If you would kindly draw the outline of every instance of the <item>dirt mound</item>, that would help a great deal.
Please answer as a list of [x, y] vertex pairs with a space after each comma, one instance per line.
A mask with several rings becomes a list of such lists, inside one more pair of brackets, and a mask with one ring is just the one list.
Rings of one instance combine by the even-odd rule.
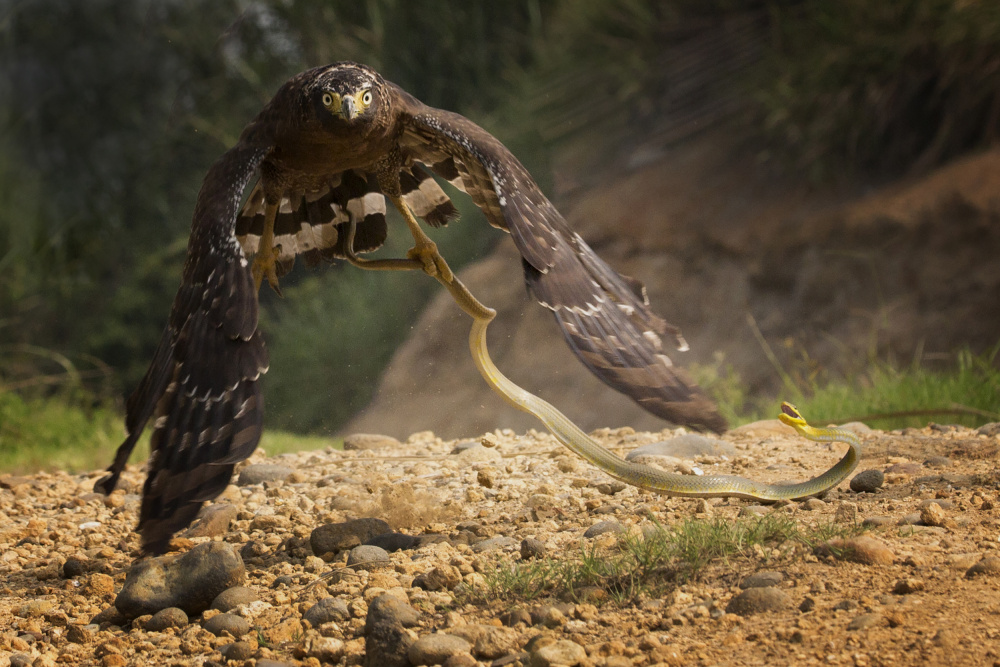
[[[562, 197], [561, 206], [571, 223], [614, 268], [645, 281], [654, 308], [684, 332], [693, 351], [673, 355], [678, 364], [711, 363], [720, 352], [755, 392], [773, 390], [780, 380], [753, 332], [756, 325], [782, 362], [806, 353], [814, 366], [836, 370], [859, 365], [873, 352], [907, 361], [920, 351], [926, 359], [968, 345], [978, 351], [997, 343], [1000, 313], [1000, 151], [992, 151], [950, 164], [927, 176], [905, 180], [864, 193], [814, 189], [767, 173], [732, 143], [712, 137], [671, 150], [658, 161], [599, 188]], [[374, 431], [400, 436], [426, 428], [446, 437], [498, 428], [526, 429], [539, 423], [506, 404], [480, 380], [467, 351], [468, 320], [443, 292], [428, 307], [382, 377], [375, 399], [344, 431]], [[499, 311], [491, 327], [490, 350], [499, 367], [514, 380], [553, 403], [586, 429], [627, 424], [645, 430], [664, 425], [590, 376], [567, 349], [549, 313], [528, 301], [512, 244], [504, 243], [495, 253], [460, 274], [473, 293]]]

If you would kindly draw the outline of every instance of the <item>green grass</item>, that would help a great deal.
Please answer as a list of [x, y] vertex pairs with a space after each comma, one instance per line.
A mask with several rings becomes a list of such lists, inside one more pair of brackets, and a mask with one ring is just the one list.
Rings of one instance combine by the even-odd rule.
[[756, 560], [771, 560], [774, 548], [782, 554], [790, 554], [795, 546], [811, 547], [835, 537], [851, 537], [864, 531], [858, 524], [823, 523], [816, 526], [802, 526], [787, 515], [773, 513], [757, 518], [740, 518], [688, 519], [670, 527], [659, 526], [642, 536], [625, 535], [619, 542], [616, 550], [601, 550], [592, 546], [585, 547], [578, 556], [563, 560], [549, 559], [527, 562], [499, 561], [494, 569], [486, 575], [487, 593], [492, 599], [525, 601], [544, 596], [557, 596], [578, 599], [586, 597], [586, 589], [596, 587], [606, 591], [611, 599], [620, 604], [631, 603], [643, 595], [658, 596], [678, 583], [695, 578], [710, 564], [739, 562], [745, 566]]
[[[101, 469], [109, 465], [124, 436], [124, 422], [118, 410], [105, 405], [89, 407], [67, 397], [23, 398], [16, 393], [0, 391], [0, 472], [24, 474], [45, 470], [64, 470], [72, 473]], [[271, 456], [283, 453], [342, 447], [342, 439], [316, 436], [307, 436], [268, 430], [262, 436], [260, 446]], [[148, 456], [148, 433], [140, 441], [130, 458], [130, 463], [140, 463]]]
[[769, 349], [765, 349], [782, 381], [777, 397], [749, 397], [735, 370], [720, 358], [712, 365], [693, 368], [696, 379], [718, 403], [720, 411], [733, 426], [756, 420], [777, 417], [779, 401], [786, 400], [795, 404], [808, 420], [820, 424], [862, 420], [874, 428], [888, 429], [923, 426], [932, 421], [973, 426], [1000, 420], [1000, 369], [997, 365], [999, 345], [992, 350], [977, 355], [965, 349], [955, 353], [951, 362], [943, 368], [929, 368], [918, 359], [906, 367], [872, 358], [865, 368], [846, 378], [831, 377], [815, 368], [815, 363], [804, 356], [789, 369], [781, 366]]

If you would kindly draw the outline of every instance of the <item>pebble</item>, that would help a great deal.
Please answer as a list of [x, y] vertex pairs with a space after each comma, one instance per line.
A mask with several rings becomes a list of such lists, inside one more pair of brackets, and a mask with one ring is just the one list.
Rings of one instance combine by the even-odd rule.
[[278, 464], [261, 463], [249, 465], [242, 469], [239, 475], [237, 483], [238, 486], [246, 486], [268, 482], [280, 481], [284, 480], [294, 472], [292, 468]]
[[132, 618], [146, 614], [152, 614], [169, 607], [178, 607], [190, 615], [198, 614], [209, 606], [218, 594], [231, 587], [242, 583], [245, 577], [245, 568], [240, 557], [229, 544], [222, 542], [208, 542], [196, 546], [188, 552], [179, 556], [166, 556], [139, 561], [129, 569], [123, 588], [115, 600], [115, 606], [125, 617]]
[[365, 544], [379, 547], [390, 553], [403, 550], [411, 550], [416, 548], [420, 543], [419, 537], [396, 532], [390, 532], [375, 536], [366, 541]]
[[692, 460], [700, 456], [721, 456], [736, 457], [735, 447], [731, 443], [697, 434], [691, 433], [637, 447], [626, 455], [626, 460], [631, 461], [638, 457], [645, 456], [667, 456]]
[[409, 664], [408, 657], [408, 650], [415, 637], [409, 628], [417, 624], [419, 617], [418, 613], [406, 600], [391, 594], [383, 594], [373, 600], [367, 611], [365, 626], [365, 667], [405, 667]]
[[762, 571], [749, 575], [738, 585], [742, 589], [768, 587], [778, 586], [784, 579], [783, 573], [775, 571]]
[[359, 451], [389, 448], [400, 448], [402, 445], [398, 439], [390, 436], [378, 434], [355, 433], [344, 436], [343, 443], [343, 449], [346, 451]]
[[[225, 659], [235, 661], [244, 661], [248, 660], [253, 656], [255, 649], [250, 643], [242, 641], [237, 641], [223, 646], [219, 649]], [[259, 666], [260, 661], [256, 662]]]
[[951, 466], [952, 462], [948, 457], [942, 456], [933, 456], [924, 461], [924, 465], [931, 468], [943, 468]]
[[770, 509], [766, 506], [762, 505], [749, 505], [740, 508], [739, 516], [744, 517], [762, 517], [769, 513]]
[[589, 527], [584, 533], [584, 538], [593, 538], [606, 533], [612, 533], [619, 534], [624, 532], [625, 528], [617, 521], [602, 521]]
[[415, 666], [432, 665], [439, 665], [454, 655], [469, 654], [472, 648], [469, 642], [460, 637], [444, 633], [434, 633], [420, 638], [410, 645], [407, 653], [410, 663]]
[[430, 571], [414, 578], [412, 585], [415, 588], [419, 588], [430, 591], [437, 591], [450, 590], [454, 588], [462, 581], [462, 576], [458, 569], [454, 566], [445, 564], [435, 567]]
[[726, 608], [726, 612], [744, 616], [765, 612], [782, 610], [791, 606], [791, 599], [784, 591], [772, 586], [748, 588], [730, 600]]
[[850, 483], [850, 488], [854, 491], [860, 493], [873, 493], [884, 485], [884, 475], [882, 471], [875, 469], [870, 469], [861, 472], [854, 476]]
[[202, 627], [207, 631], [217, 636], [221, 636], [226, 633], [235, 638], [241, 637], [250, 631], [250, 625], [249, 621], [241, 616], [231, 613], [222, 613], [212, 617], [202, 623]]
[[333, 622], [341, 622], [348, 621], [351, 615], [346, 602], [340, 598], [331, 596], [322, 599], [308, 609], [304, 615], [305, 620], [309, 622], [312, 627], [316, 628], [326, 623]]
[[823, 510], [827, 505], [824, 501], [817, 498], [809, 498], [802, 502], [800, 506], [802, 510], [809, 511]]
[[157, 612], [145, 623], [144, 630], [151, 631], [161, 632], [166, 629], [173, 627], [175, 628], [187, 625], [189, 621], [188, 616], [182, 609], [175, 607], [168, 607]]
[[243, 586], [235, 586], [224, 591], [217, 596], [211, 603], [210, 608], [218, 610], [223, 612], [227, 612], [241, 605], [247, 604], [258, 601], [259, 598], [254, 590]]
[[886, 545], [872, 538], [864, 536], [847, 539], [837, 538], [818, 545], [815, 550], [816, 554], [820, 556], [832, 556], [839, 559], [871, 565], [884, 564], [890, 564], [894, 561], [895, 555]]
[[392, 567], [392, 562], [389, 558], [388, 552], [379, 547], [371, 545], [360, 545], [353, 548], [349, 553], [347, 561], [347, 566], [359, 570], [375, 570], [388, 568]]
[[583, 647], [574, 642], [560, 639], [532, 651], [528, 663], [529, 667], [574, 667], [584, 664], [587, 660], [587, 654]]
[[872, 627], [877, 624], [882, 620], [882, 616], [880, 614], [872, 613], [858, 615], [848, 624], [847, 629], [853, 631], [865, 629]]
[[519, 543], [515, 538], [506, 536], [499, 536], [478, 542], [472, 545], [472, 551], [476, 553], [484, 553], [490, 551], [509, 548], [515, 548], [519, 547]]
[[982, 575], [994, 576], [1000, 574], [1000, 557], [992, 556], [987, 556], [969, 568], [965, 574], [966, 578], [971, 578]]
[[471, 466], [475, 464], [486, 462], [498, 462], [502, 461], [502, 453], [493, 447], [485, 447], [481, 444], [477, 443], [472, 446], [465, 448], [458, 452], [456, 457], [458, 461], [466, 466]]
[[924, 590], [925, 586], [924, 582], [922, 580], [915, 578], [905, 578], [896, 581], [892, 593], [899, 595], [903, 595], [910, 594]]
[[920, 512], [920, 519], [923, 524], [929, 526], [937, 526], [946, 527], [950, 525], [954, 525], [954, 521], [949, 519], [940, 505], [933, 501], [932, 503], [922, 506]]
[[885, 469], [885, 473], [890, 474], [902, 474], [911, 476], [919, 474], [921, 472], [922, 468], [921, 464], [914, 462], [899, 462], [891, 465]]
[[896, 524], [896, 520], [889, 516], [881, 515], [876, 515], [878, 516], [866, 517], [862, 522], [862, 526], [875, 527], [881, 527], [890, 526]]
[[363, 518], [337, 523], [325, 524], [314, 529], [310, 535], [310, 545], [314, 554], [318, 557], [328, 553], [334, 553], [364, 544], [376, 536], [392, 532], [388, 523], [383, 520], [374, 518]]
[[979, 435], [992, 436], [1000, 435], [1000, 422], [991, 422], [993, 423], [988, 423], [978, 428], [975, 432]]
[[626, 489], [627, 485], [622, 482], [615, 480], [608, 482], [603, 482], [596, 484], [595, 488], [601, 493], [605, 495], [614, 495]]
[[188, 538], [199, 537], [212, 537], [225, 534], [238, 514], [238, 508], [231, 503], [219, 503], [202, 508], [197, 520], [183, 535]]
[[527, 538], [522, 541], [520, 547], [520, 555], [523, 560], [529, 560], [544, 557], [546, 553], [545, 544], [539, 540], [532, 538]]

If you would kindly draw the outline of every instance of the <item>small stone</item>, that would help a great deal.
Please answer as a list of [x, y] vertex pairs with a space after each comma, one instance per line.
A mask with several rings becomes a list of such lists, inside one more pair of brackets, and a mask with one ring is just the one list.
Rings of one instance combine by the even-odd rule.
[[743, 579], [739, 586], [743, 589], [766, 587], [771, 587], [779, 585], [784, 579], [783, 573], [775, 571], [762, 571], [750, 575]]
[[816, 602], [814, 598], [810, 597], [806, 597], [803, 601], [799, 606], [799, 610], [804, 613], [810, 612], [814, 610], [816, 606]]
[[40, 617], [47, 612], [54, 608], [56, 603], [51, 600], [31, 600], [18, 606], [15, 612], [16, 617], [29, 618]]
[[881, 564], [890, 564], [894, 561], [895, 555], [887, 546], [872, 538], [864, 536], [847, 539], [835, 538], [817, 546], [814, 551], [819, 556], [832, 556], [838, 559], [872, 565]]
[[439, 665], [452, 656], [460, 654], [469, 654], [472, 648], [469, 642], [460, 637], [444, 633], [434, 633], [420, 638], [409, 646], [407, 653], [410, 663], [416, 666], [431, 665]]
[[993, 576], [1000, 574], [1000, 557], [992, 556], [987, 556], [969, 568], [965, 574], [966, 578], [971, 578], [982, 575]]
[[383, 569], [392, 567], [392, 563], [387, 552], [383, 549], [379, 547], [370, 545], [361, 545], [351, 549], [347, 561], [347, 566], [359, 570], [372, 570]]
[[478, 542], [472, 545], [472, 551], [476, 553], [484, 553], [490, 551], [509, 548], [519, 548], [519, 543], [515, 538], [506, 536], [499, 536]]
[[939, 504], [935, 502], [923, 506], [920, 511], [920, 520], [924, 525], [933, 526], [944, 526], [949, 522], [946, 514]]
[[242, 546], [240, 550], [240, 556], [245, 562], [252, 559], [262, 557], [268, 553], [267, 547], [263, 542], [256, 540], [251, 540]]
[[261, 464], [251, 464], [242, 469], [239, 475], [237, 483], [238, 486], [245, 486], [259, 484], [266, 482], [283, 481], [294, 472], [291, 468], [283, 465], [275, 464], [259, 463]]
[[574, 667], [585, 663], [587, 655], [583, 647], [576, 643], [568, 640], [556, 640], [551, 643], [541, 647], [531, 653], [528, 663], [529, 667]]
[[31, 655], [24, 653], [12, 653], [9, 658], [9, 663], [10, 667], [32, 667], [34, 659]]
[[993, 436], [1000, 435], [1000, 422], [991, 422], [993, 423], [988, 423], [982, 426], [977, 429], [976, 433], [980, 435]]
[[924, 590], [925, 585], [922, 580], [915, 578], [905, 578], [896, 581], [893, 589], [893, 593], [899, 595], [911, 594], [920, 591]]
[[477, 482], [481, 487], [492, 489], [496, 483], [495, 475], [492, 470], [482, 469], [477, 472]]
[[207, 608], [219, 593], [241, 583], [245, 577], [245, 569], [242, 560], [230, 545], [222, 542], [208, 542], [197, 546], [181, 556], [166, 556], [137, 562], [129, 569], [122, 589], [115, 601], [116, 608], [127, 617], [132, 618], [145, 614], [152, 614], [169, 607], [178, 607], [190, 615], [197, 614]]
[[504, 612], [500, 615], [499, 619], [504, 626], [513, 627], [519, 624], [530, 626], [532, 625], [532, 618], [530, 613], [526, 610], [522, 608], [515, 608]]
[[217, 636], [221, 636], [225, 633], [235, 638], [241, 637], [251, 630], [249, 621], [241, 616], [230, 613], [222, 613], [214, 616], [202, 623], [202, 627], [207, 631]]
[[349, 620], [351, 616], [347, 604], [343, 599], [334, 597], [327, 597], [322, 599], [307, 610], [304, 617], [314, 629], [328, 622], [344, 622]]
[[375, 536], [365, 542], [365, 544], [379, 547], [390, 553], [403, 550], [411, 550], [416, 548], [420, 543], [419, 537], [396, 532], [390, 532]]
[[256, 602], [259, 598], [254, 590], [243, 586], [237, 586], [228, 589], [219, 594], [212, 602], [210, 608], [220, 610], [218, 611], [227, 612], [241, 605]]
[[295, 617], [289, 617], [274, 625], [266, 628], [262, 630], [262, 634], [267, 641], [272, 644], [280, 644], [291, 641], [299, 641], [304, 633], [304, 628], [300, 620]]
[[494, 447], [485, 447], [481, 444], [477, 443], [472, 446], [463, 449], [459, 451], [456, 458], [461, 463], [466, 466], [471, 466], [475, 464], [487, 462], [498, 462], [502, 461], [502, 455], [498, 449]]
[[875, 469], [870, 469], [861, 472], [854, 476], [850, 483], [850, 488], [854, 491], [860, 493], [873, 493], [884, 485], [884, 475], [882, 471]]
[[331, 637], [315, 637], [309, 641], [306, 654], [324, 664], [337, 664], [343, 656], [346, 650], [346, 645], [342, 640]]
[[933, 456], [924, 461], [924, 465], [931, 468], [943, 468], [951, 466], [952, 464], [951, 460], [947, 457], [943, 456]]
[[224, 534], [228, 531], [231, 524], [236, 518], [239, 512], [236, 506], [229, 503], [220, 503], [208, 506], [202, 509], [196, 522], [184, 533], [184, 537], [212, 537]]
[[941, 509], [946, 510], [954, 509], [955, 505], [951, 500], [944, 498], [937, 498], [933, 499], [928, 499], [921, 501], [920, 506], [922, 508], [931, 504], [935, 504], [939, 505]]
[[543, 557], [546, 551], [544, 543], [539, 540], [532, 538], [527, 538], [522, 541], [520, 547], [520, 555], [523, 560], [529, 560]]
[[603, 482], [596, 485], [597, 490], [601, 493], [607, 495], [614, 495], [622, 491], [626, 488], [626, 485], [622, 482], [615, 480], [610, 482]]
[[802, 510], [809, 511], [815, 511], [824, 509], [826, 507], [827, 503], [817, 498], [809, 498], [802, 502], [800, 506]]
[[428, 572], [415, 577], [412, 583], [412, 587], [419, 588], [430, 591], [437, 591], [450, 590], [454, 588], [462, 581], [462, 575], [456, 567], [449, 565], [440, 565]]
[[388, 523], [383, 520], [374, 518], [366, 518], [337, 523], [325, 524], [314, 529], [310, 536], [310, 545], [315, 556], [320, 556], [329, 553], [334, 553], [364, 544], [376, 536], [392, 532]]
[[[237, 641], [220, 647], [220, 651], [226, 660], [237, 661], [244, 661], [248, 660], [254, 655], [255, 649], [250, 643], [242, 641]], [[256, 662], [259, 666], [260, 661]]]
[[897, 521], [889, 516], [881, 515], [876, 516], [866, 517], [862, 522], [862, 526], [871, 527], [882, 527], [894, 525]]
[[892, 474], [913, 476], [919, 474], [923, 468], [919, 463], [913, 462], [899, 462], [891, 465], [885, 469], [885, 474]]
[[393, 448], [399, 449], [402, 446], [399, 440], [390, 436], [378, 434], [355, 433], [345, 436], [343, 442], [343, 447], [345, 451], [358, 451]]
[[189, 621], [187, 614], [182, 609], [175, 607], [169, 607], [156, 612], [145, 624], [145, 630], [150, 631], [162, 632], [168, 628], [179, 628], [187, 625]]
[[791, 606], [791, 598], [783, 591], [774, 587], [757, 587], [749, 588], [732, 598], [726, 608], [726, 612], [743, 616], [747, 616], [763, 612], [776, 611], [787, 608]]
[[94, 632], [85, 626], [77, 625], [70, 625], [67, 629], [66, 637], [69, 642], [77, 644], [88, 644], [92, 642], [94, 638]]
[[768, 507], [761, 505], [749, 505], [740, 508], [739, 517], [761, 517], [766, 515], [770, 511]]
[[365, 650], [364, 667], [404, 667], [409, 664], [407, 651], [416, 638], [408, 628], [417, 623], [419, 615], [405, 600], [390, 594], [383, 594], [373, 600], [368, 609], [365, 625]]
[[872, 627], [880, 622], [882, 618], [881, 614], [869, 613], [857, 616], [848, 624], [847, 629], [851, 631], [866, 629]]
[[593, 525], [584, 532], [584, 537], [590, 539], [606, 533], [610, 533], [619, 534], [624, 532], [625, 528], [617, 521], [602, 521]]
[[900, 525], [918, 525], [922, 523], [922, 521], [920, 513], [908, 513], [901, 518], [898, 523]]

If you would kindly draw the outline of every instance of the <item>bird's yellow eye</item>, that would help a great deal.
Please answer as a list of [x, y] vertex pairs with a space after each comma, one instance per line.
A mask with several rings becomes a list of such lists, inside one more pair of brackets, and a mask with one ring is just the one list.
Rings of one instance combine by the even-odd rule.
[[361, 100], [363, 105], [367, 107], [371, 104], [373, 99], [372, 94], [370, 90], [366, 90], [363, 95]]
[[322, 98], [322, 102], [324, 106], [329, 107], [333, 104], [333, 99], [331, 93], [324, 93]]

